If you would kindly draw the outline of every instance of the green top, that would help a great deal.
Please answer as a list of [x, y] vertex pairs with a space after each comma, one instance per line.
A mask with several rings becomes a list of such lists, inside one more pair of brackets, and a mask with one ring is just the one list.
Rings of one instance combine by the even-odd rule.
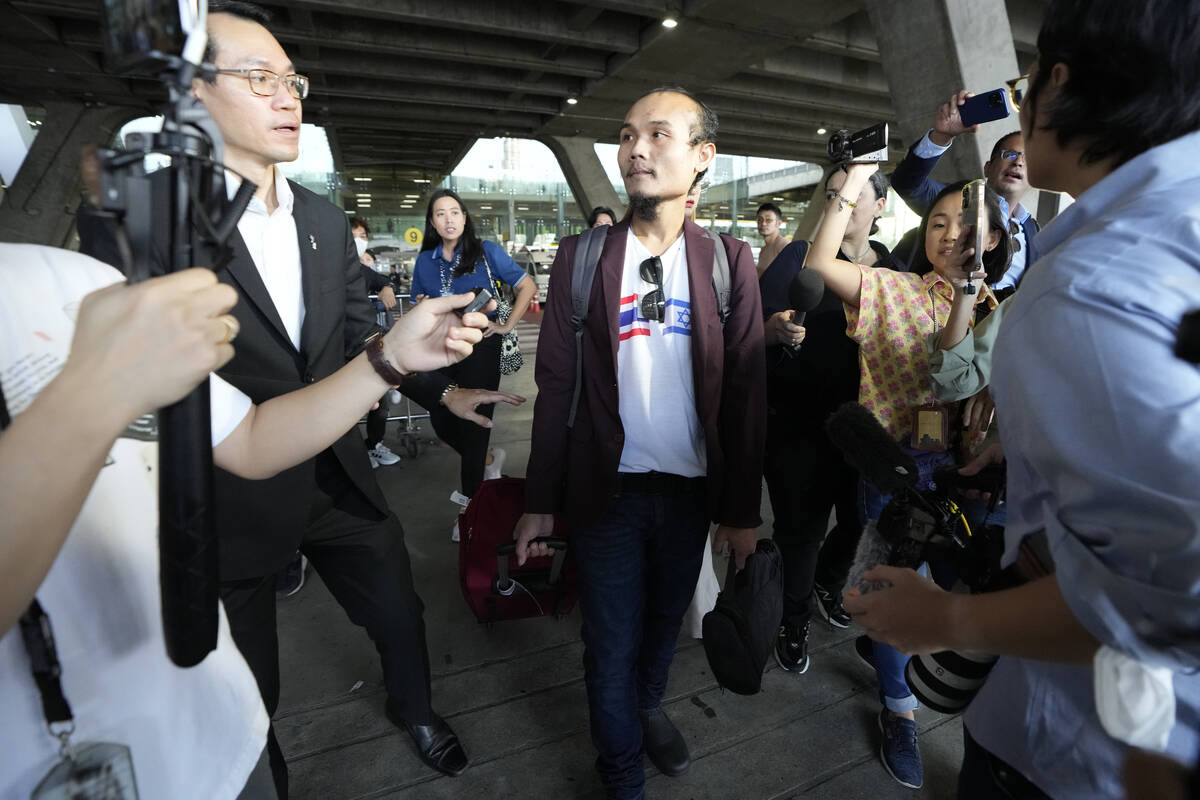
[[952, 402], [967, 399], [990, 384], [992, 353], [1003, 314], [1012, 296], [1003, 301], [960, 342], [948, 350], [940, 349], [939, 344], [942, 331], [937, 331], [927, 336], [926, 343], [934, 394], [940, 402]]

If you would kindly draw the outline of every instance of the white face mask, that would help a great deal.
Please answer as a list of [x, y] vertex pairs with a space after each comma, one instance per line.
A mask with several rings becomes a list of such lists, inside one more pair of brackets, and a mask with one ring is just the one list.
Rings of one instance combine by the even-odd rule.
[[365, 239], [355, 237], [354, 240], [358, 255], [361, 257], [368, 248], [368, 241]]

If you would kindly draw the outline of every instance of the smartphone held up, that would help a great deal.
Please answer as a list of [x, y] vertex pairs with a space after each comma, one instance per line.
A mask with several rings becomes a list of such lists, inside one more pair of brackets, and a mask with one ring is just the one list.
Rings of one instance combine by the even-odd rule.
[[[983, 254], [985, 250], [985, 235], [989, 229], [985, 194], [987, 185], [983, 179], [969, 182], [962, 190], [962, 203], [963, 213], [962, 222], [964, 233], [968, 228], [971, 232], [971, 245], [974, 249], [973, 262], [969, 272], [973, 273], [983, 271]], [[976, 289], [973, 283], [969, 281], [963, 289], [963, 294], [976, 294]]]

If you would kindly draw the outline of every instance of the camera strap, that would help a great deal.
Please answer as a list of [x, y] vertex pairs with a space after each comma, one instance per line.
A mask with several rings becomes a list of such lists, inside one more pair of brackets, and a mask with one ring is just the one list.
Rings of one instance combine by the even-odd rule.
[[61, 741], [64, 748], [68, 747], [68, 738], [74, 729], [72, 712], [61, 686], [61, 667], [49, 618], [35, 597], [20, 619], [19, 625], [24, 643], [30, 659], [32, 673], [41, 695], [43, 711], [50, 733]]
[[[69, 740], [75, 729], [73, 713], [63, 691], [61, 681], [62, 670], [49, 617], [35, 597], [19, 620], [22, 639], [29, 658], [33, 679], [38, 688], [48, 733], [59, 741], [61, 760], [51, 769], [34, 790], [30, 800], [55, 800], [67, 796], [81, 800], [138, 800], [130, 749], [126, 745], [99, 742], [73, 746]], [[0, 383], [0, 432], [12, 425], [3, 389]]]
[[[67, 746], [67, 739], [73, 729], [73, 719], [70, 706], [63, 693], [60, 679], [61, 671], [49, 618], [35, 597], [19, 621], [22, 638], [30, 659], [33, 677], [41, 695], [43, 711], [50, 733], [61, 741], [65, 750]], [[12, 424], [3, 390], [0, 383], [0, 432], [5, 430]]]

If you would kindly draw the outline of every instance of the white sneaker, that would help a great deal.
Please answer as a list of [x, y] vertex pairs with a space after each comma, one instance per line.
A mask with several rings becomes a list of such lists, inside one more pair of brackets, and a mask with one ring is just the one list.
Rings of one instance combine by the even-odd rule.
[[451, 542], [460, 542], [460, 535], [459, 524], [457, 520], [456, 520], [453, 527], [451, 537]]
[[372, 452], [373, 451], [368, 450], [368, 456], [372, 469], [376, 469], [380, 466], [380, 462], [376, 459]]
[[398, 389], [390, 389], [387, 394], [388, 400], [391, 405], [399, 405], [402, 401], [402, 396]]
[[494, 461], [490, 464], [485, 464], [485, 467], [483, 476], [484, 480], [493, 480], [502, 477], [502, 469], [507, 456], [506, 450], [499, 448], [493, 448], [491, 451]]
[[402, 459], [381, 442], [367, 452], [376, 467], [380, 465], [388, 466], [396, 464]]

